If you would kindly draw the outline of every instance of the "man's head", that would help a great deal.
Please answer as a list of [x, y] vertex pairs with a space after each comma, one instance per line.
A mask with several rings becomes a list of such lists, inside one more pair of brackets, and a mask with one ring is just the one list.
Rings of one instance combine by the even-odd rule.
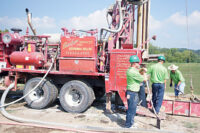
[[166, 59], [165, 58], [164, 56], [159, 56], [158, 58], [158, 62], [164, 63]]
[[134, 55], [130, 57], [129, 62], [130, 62], [132, 67], [139, 68], [139, 63], [140, 61], [138, 56], [136, 55]]
[[175, 73], [178, 68], [178, 66], [177, 66], [173, 64], [169, 66], [168, 69], [171, 70], [172, 73]]

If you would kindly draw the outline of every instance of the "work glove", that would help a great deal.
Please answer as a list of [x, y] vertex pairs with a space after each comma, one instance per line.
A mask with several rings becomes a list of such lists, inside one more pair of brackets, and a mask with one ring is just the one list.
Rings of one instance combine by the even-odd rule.
[[170, 83], [170, 87], [174, 86], [172, 85], [174, 84]]

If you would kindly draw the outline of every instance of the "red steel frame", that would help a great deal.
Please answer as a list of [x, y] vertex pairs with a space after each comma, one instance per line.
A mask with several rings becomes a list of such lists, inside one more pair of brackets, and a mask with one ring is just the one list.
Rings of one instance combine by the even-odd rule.
[[[52, 70], [49, 74], [52, 75], [74, 75], [81, 76], [79, 75], [86, 76], [100, 76], [105, 77], [105, 89], [107, 94], [114, 92], [118, 92], [118, 93], [122, 100], [125, 106], [127, 107], [127, 102], [125, 94], [126, 90], [126, 71], [130, 66], [129, 59], [131, 55], [138, 55], [141, 64], [142, 60], [142, 54], [143, 50], [139, 49], [134, 49], [133, 45], [134, 17], [135, 6], [130, 4], [126, 5], [122, 0], [122, 5], [124, 9], [124, 21], [123, 26], [120, 32], [116, 33], [111, 33], [108, 40], [108, 57], [110, 57], [109, 64], [110, 68], [110, 72], [98, 72], [97, 69], [90, 71], [92, 72], [84, 71], [65, 71], [64, 69], [61, 71]], [[179, 101], [164, 100], [162, 106], [165, 112], [171, 114], [191, 116], [200, 116], [200, 103], [185, 102]], [[95, 33], [91, 31], [91, 36], [95, 38], [96, 40], [94, 44], [93, 53], [90, 53], [90, 55], [84, 57], [80, 55], [75, 56], [62, 56], [58, 57], [58, 61], [67, 60], [82, 60], [86, 61], [82, 64], [87, 66], [89, 61], [94, 61], [92, 62], [97, 63], [98, 59], [97, 55], [97, 37], [95, 37]], [[1, 71], [16, 72], [15, 82], [19, 78], [18, 73], [46, 74], [47, 70], [37, 70], [21, 69], [10, 67], [9, 62], [7, 68], [2, 68]], [[112, 22], [111, 29], [116, 29], [119, 22], [119, 8], [116, 4], [113, 8], [113, 12], [112, 17], [115, 21]], [[46, 38], [44, 56], [45, 54], [45, 63], [48, 62], [47, 52], [47, 46], [57, 46], [62, 47], [58, 44], [47, 44], [48, 38], [50, 36], [32, 36], [40, 38]], [[61, 28], [64, 32], [64, 37], [68, 37], [79, 38], [75, 34], [73, 30], [70, 34], [66, 28]], [[11, 49], [1, 52], [4, 56], [4, 62], [8, 62], [10, 51], [14, 51], [12, 46]], [[119, 49], [113, 49], [118, 41], [121, 45]], [[102, 58], [105, 58], [105, 51], [103, 51]], [[22, 37], [32, 37], [27, 34]], [[36, 42], [26, 42], [33, 44]], [[93, 64], [92, 68], [97, 64]], [[0, 41], [0, 46], [3, 45]], [[105, 61], [104, 64], [105, 66]], [[70, 64], [65, 64], [68, 65]]]
[[169, 114], [176, 115], [191, 116], [196, 117], [200, 117], [200, 103], [189, 102], [185, 101], [180, 101], [168, 100], [164, 100], [162, 105], [162, 109], [165, 110], [163, 111]]

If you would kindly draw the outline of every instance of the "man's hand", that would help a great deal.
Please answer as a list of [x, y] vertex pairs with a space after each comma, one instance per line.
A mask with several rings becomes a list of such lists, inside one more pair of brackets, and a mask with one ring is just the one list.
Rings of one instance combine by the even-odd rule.
[[170, 83], [170, 87], [174, 86], [172, 85], [174, 84]]
[[142, 76], [144, 77], [144, 81], [147, 81], [148, 79], [147, 75], [145, 74]]

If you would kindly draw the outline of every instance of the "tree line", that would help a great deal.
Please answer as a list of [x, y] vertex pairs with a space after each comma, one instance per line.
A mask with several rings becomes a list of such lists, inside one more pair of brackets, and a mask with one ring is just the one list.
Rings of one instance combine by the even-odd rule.
[[166, 58], [167, 62], [172, 63], [170, 62], [185, 63], [200, 63], [200, 50], [193, 50], [182, 48], [162, 48], [155, 46], [151, 44], [150, 43], [149, 49], [149, 53], [152, 54], [164, 54]]
[[0, 33], [10, 32], [9, 31], [8, 29], [1, 30], [0, 28]]

